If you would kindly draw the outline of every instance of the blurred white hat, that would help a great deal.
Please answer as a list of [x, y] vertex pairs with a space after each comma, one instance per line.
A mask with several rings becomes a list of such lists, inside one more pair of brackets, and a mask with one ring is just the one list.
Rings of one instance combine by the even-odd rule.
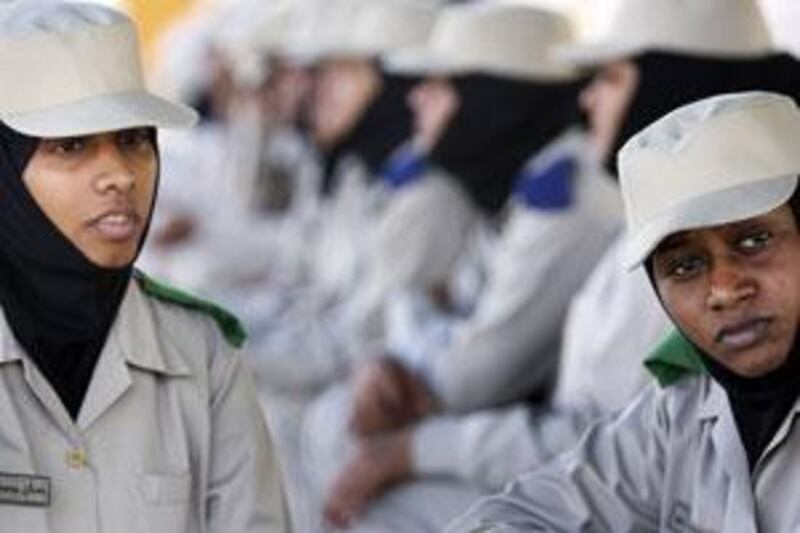
[[148, 92], [143, 79], [136, 31], [130, 19], [117, 11], [94, 4], [42, 2], [38, 3], [18, 2], [0, 8], [0, 81], [0, 120], [13, 129], [32, 136], [53, 137], [89, 134], [141, 126], [150, 126], [167, 128], [191, 126], [196, 119], [196, 113], [187, 107], [167, 101]]
[[553, 58], [553, 50], [558, 46], [572, 42], [573, 34], [569, 20], [564, 15], [528, 4], [514, 2], [484, 1], [451, 6], [442, 9], [430, 38], [424, 45], [399, 51], [386, 57], [387, 68], [394, 71], [439, 74], [483, 73], [518, 78], [541, 80], [559, 80], [573, 78], [575, 73], [572, 67]]
[[619, 152], [620, 180], [629, 231], [624, 256], [625, 267], [633, 268], [643, 262], [666, 237], [682, 231], [724, 224], [765, 214], [788, 201], [796, 189], [800, 167], [800, 111], [790, 97], [764, 92], [747, 92], [716, 96], [681, 107], [655, 122], [630, 139]]
[[259, 84], [268, 74], [268, 56], [279, 51], [286, 37], [292, 12], [296, 3], [291, 0], [240, 0], [228, 4], [215, 15], [215, 25], [212, 42], [231, 67], [238, 82], [246, 84]]
[[755, 0], [622, 0], [605, 39], [562, 47], [557, 52], [560, 57], [575, 64], [589, 65], [602, 63], [648, 51], [674, 52], [713, 57], [732, 57], [761, 55], [772, 50], [772, 43], [766, 23]]
[[406, 0], [324, 0], [308, 3], [303, 14], [296, 16], [282, 51], [288, 55], [303, 58], [307, 61], [317, 61], [334, 57], [373, 58], [384, 53], [423, 42], [428, 38], [438, 12], [438, 1]]

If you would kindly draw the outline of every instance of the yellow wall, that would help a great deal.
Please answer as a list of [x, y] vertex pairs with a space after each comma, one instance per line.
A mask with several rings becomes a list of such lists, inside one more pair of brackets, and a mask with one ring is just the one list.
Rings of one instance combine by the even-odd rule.
[[194, 0], [123, 0], [123, 6], [136, 21], [139, 27], [144, 52], [145, 64], [149, 66], [153, 64], [155, 47], [159, 37], [173, 22], [185, 14], [195, 4]]

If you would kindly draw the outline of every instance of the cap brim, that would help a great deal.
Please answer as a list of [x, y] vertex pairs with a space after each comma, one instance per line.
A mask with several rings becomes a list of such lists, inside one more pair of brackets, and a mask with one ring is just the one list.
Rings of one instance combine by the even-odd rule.
[[721, 49], [707, 47], [703, 48], [689, 43], [648, 43], [597, 41], [583, 44], [564, 45], [556, 49], [554, 53], [555, 59], [578, 68], [592, 68], [619, 60], [636, 56], [647, 51], [655, 51], [670, 52], [685, 55], [724, 59], [728, 58], [737, 59], [763, 56], [775, 51], [764, 47], [749, 47]]
[[798, 179], [797, 174], [745, 184], [690, 200], [669, 208], [662, 216], [652, 221], [637, 232], [628, 236], [623, 252], [623, 264], [629, 271], [642, 264], [664, 239], [679, 232], [707, 227], [713, 227], [763, 215], [786, 203], [793, 195], [797, 187]]
[[131, 91], [97, 96], [89, 99], [51, 107], [22, 114], [0, 115], [0, 120], [13, 129], [29, 136], [50, 138], [92, 134], [144, 126], [173, 129], [190, 127], [197, 122], [198, 116], [194, 110], [186, 106], [174, 103], [144, 91]]
[[382, 58], [385, 69], [389, 72], [397, 74], [404, 74], [428, 76], [441, 75], [446, 76], [459, 74], [466, 71], [466, 67], [462, 65], [457, 65], [428, 48], [424, 46], [414, 46], [384, 55]]
[[478, 73], [515, 79], [541, 81], [541, 82], [570, 80], [575, 78], [576, 74], [571, 68], [560, 71], [529, 65], [527, 70], [508, 65], [460, 61], [451, 57], [422, 46], [403, 49], [383, 56], [383, 62], [386, 70], [391, 73], [430, 76], [456, 76], [471, 73]]
[[554, 53], [555, 59], [574, 66], [588, 68], [593, 67], [614, 61], [619, 59], [635, 55], [640, 51], [639, 47], [629, 44], [625, 44], [602, 41], [597, 41], [592, 43], [567, 45], [562, 46], [556, 49]]

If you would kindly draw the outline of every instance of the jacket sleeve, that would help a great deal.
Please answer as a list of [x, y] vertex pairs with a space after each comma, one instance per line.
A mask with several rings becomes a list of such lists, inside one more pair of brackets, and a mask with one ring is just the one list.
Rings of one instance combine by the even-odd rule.
[[555, 410], [548, 407], [532, 411], [525, 407], [503, 408], [459, 416], [440, 416], [423, 422], [415, 428], [412, 443], [412, 456], [415, 473], [424, 476], [447, 476], [466, 480], [492, 492], [499, 491], [519, 473], [540, 466], [565, 450], [575, 446], [589, 423], [599, 417], [599, 412], [588, 405], [580, 408]]
[[594, 425], [585, 435], [577, 448], [561, 456], [544, 468], [526, 473], [509, 485], [503, 493], [479, 501], [465, 515], [450, 526], [448, 533], [479, 532], [503, 533], [540, 531], [561, 532], [589, 531], [593, 532], [626, 533], [645, 531], [658, 531], [663, 483], [664, 450], [669, 427], [666, 412], [658, 398], [661, 393], [651, 388], [617, 418]]
[[518, 208], [512, 213], [490, 264], [488, 281], [473, 316], [456, 331], [452, 346], [433, 357], [424, 371], [436, 394], [450, 410], [465, 411], [497, 405], [527, 396], [532, 392], [545, 390], [551, 385], [556, 369], [561, 326], [571, 297], [586, 277], [613, 234], [617, 224], [593, 219], [573, 211], [539, 212]]
[[285, 503], [279, 466], [257, 398], [251, 375], [240, 356], [220, 339], [218, 351], [212, 361], [210, 370], [211, 390], [210, 406], [211, 426], [211, 449], [207, 495], [207, 532], [212, 533], [283, 533], [291, 530]]
[[428, 290], [432, 284], [446, 283], [455, 268], [459, 257], [463, 254], [479, 215], [466, 197], [450, 179], [437, 174], [432, 174], [394, 193], [392, 198], [378, 224], [370, 263], [365, 282], [358, 292], [351, 309], [352, 319], [371, 338], [382, 336], [385, 317], [384, 309], [388, 298], [399, 291], [414, 289]]

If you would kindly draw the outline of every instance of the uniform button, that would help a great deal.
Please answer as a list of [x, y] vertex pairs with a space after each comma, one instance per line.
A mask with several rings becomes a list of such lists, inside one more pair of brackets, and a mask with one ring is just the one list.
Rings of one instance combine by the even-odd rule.
[[68, 467], [74, 470], [81, 470], [87, 466], [87, 457], [85, 449], [75, 449], [67, 452], [67, 463]]

